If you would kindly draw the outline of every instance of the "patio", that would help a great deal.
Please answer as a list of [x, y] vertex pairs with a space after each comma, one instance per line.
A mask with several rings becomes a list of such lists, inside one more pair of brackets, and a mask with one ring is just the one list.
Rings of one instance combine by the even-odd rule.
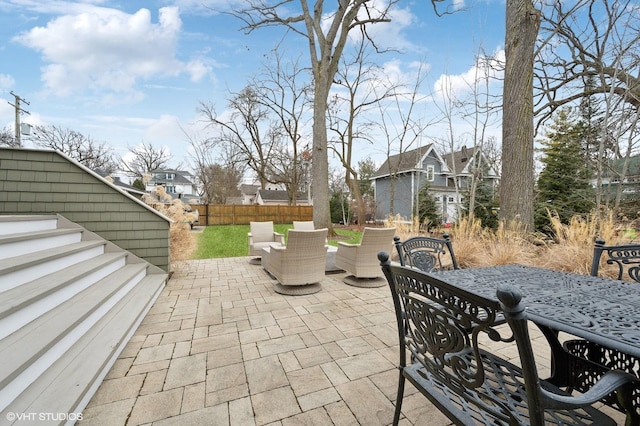
[[[304, 296], [284, 296], [273, 291], [274, 282], [260, 266], [248, 264], [248, 257], [189, 261], [175, 264], [172, 278], [84, 411], [80, 425], [234, 425], [389, 425], [392, 421], [398, 374], [396, 370], [398, 339], [389, 288], [357, 288], [341, 283], [345, 273], [325, 275], [320, 293]], [[410, 386], [406, 386], [401, 424], [438, 426], [452, 423]], [[532, 329], [537, 358], [540, 364], [548, 365], [549, 351], [541, 334]], [[516, 355], [515, 348], [508, 348], [503, 356]]]

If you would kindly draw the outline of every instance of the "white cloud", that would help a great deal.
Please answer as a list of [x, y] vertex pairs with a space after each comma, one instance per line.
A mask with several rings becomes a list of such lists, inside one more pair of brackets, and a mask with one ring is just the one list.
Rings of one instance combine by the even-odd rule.
[[0, 90], [4, 90], [11, 89], [15, 84], [15, 79], [10, 75], [4, 74], [0, 74]]
[[36, 27], [16, 37], [17, 41], [40, 52], [46, 64], [42, 69], [42, 79], [47, 91], [60, 96], [66, 96], [88, 90], [98, 93], [105, 91], [114, 96], [122, 94], [129, 99], [139, 99], [142, 95], [136, 88], [137, 82], [157, 76], [175, 76], [186, 71], [194, 81], [202, 78], [212, 70], [200, 62], [183, 63], [176, 59], [176, 46], [182, 27], [178, 7], [166, 7], [159, 10], [158, 23], [153, 23], [149, 9], [141, 9], [131, 15], [117, 10], [85, 5], [80, 13], [60, 16], [51, 20], [43, 27]]
[[501, 64], [504, 64], [505, 56], [504, 50], [496, 50], [494, 54], [485, 61], [478, 61], [466, 71], [458, 75], [446, 74], [441, 75], [434, 84], [434, 93], [439, 97], [443, 99], [454, 99], [470, 91], [475, 81], [487, 78], [494, 79], [499, 78], [503, 73]]

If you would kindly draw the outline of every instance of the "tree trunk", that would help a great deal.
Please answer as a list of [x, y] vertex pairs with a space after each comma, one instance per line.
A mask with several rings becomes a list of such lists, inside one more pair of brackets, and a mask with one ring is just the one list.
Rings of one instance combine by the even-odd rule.
[[[329, 201], [328, 166], [326, 113], [327, 103], [327, 96], [316, 92], [314, 100], [313, 145], [311, 173], [312, 177], [313, 219], [316, 228], [327, 228], [332, 232]], [[318, 87], [324, 87], [329, 84], [321, 84], [316, 80], [317, 90], [323, 90]]]
[[366, 222], [366, 211], [363, 197], [360, 188], [359, 181], [356, 174], [350, 170], [346, 170], [346, 183], [350, 190], [351, 199], [355, 200], [356, 204], [356, 209], [358, 221], [358, 229], [362, 230]]
[[506, 0], [506, 35], [505, 45], [506, 61], [503, 98], [503, 115], [502, 172], [500, 188], [501, 205], [500, 218], [508, 222], [515, 221], [533, 231], [534, 166], [533, 155], [534, 150], [533, 141], [534, 136], [533, 117], [533, 67], [535, 43], [540, 23], [540, 12], [535, 9], [531, 0]]

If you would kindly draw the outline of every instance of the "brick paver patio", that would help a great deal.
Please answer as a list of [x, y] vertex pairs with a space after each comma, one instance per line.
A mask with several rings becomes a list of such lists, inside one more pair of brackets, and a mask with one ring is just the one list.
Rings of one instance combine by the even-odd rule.
[[[367, 289], [352, 287], [342, 283], [343, 273], [325, 275], [321, 292], [306, 296], [285, 296], [275, 293], [272, 280], [260, 266], [248, 264], [248, 258], [226, 258], [182, 262], [173, 266], [174, 273], [165, 289], [125, 349], [84, 411], [80, 425], [284, 425], [388, 425], [392, 422], [397, 382], [398, 341], [392, 302], [388, 287]], [[449, 426], [450, 421], [407, 383], [401, 425]], [[538, 361], [548, 364], [548, 350], [540, 333], [534, 337]], [[515, 355], [513, 348], [507, 348], [504, 356]]]

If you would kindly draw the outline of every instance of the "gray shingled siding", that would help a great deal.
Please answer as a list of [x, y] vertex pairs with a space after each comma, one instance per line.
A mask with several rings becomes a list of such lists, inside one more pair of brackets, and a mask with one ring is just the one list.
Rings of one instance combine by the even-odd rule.
[[[398, 215], [407, 220], [411, 220], [412, 216], [412, 207], [411, 174], [401, 174], [395, 176], [394, 189], [394, 215]], [[386, 219], [390, 211], [391, 179], [380, 179], [376, 181], [376, 220], [382, 220]]]
[[170, 268], [169, 247], [169, 221], [146, 206], [134, 200], [59, 153], [50, 151], [0, 148], [0, 214], [44, 214], [57, 213], [78, 224], [168, 272]]

